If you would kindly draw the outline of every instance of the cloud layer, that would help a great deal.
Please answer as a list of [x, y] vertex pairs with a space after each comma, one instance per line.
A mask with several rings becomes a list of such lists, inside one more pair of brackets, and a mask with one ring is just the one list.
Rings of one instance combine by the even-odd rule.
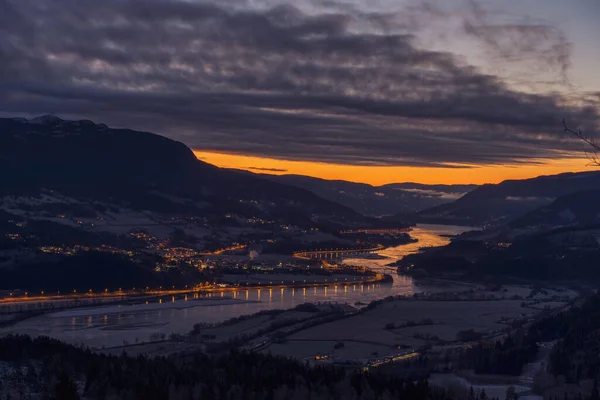
[[[45, 2], [34, 0], [0, 0], [0, 111], [6, 114], [30, 114], [53, 113], [66, 117], [87, 118], [119, 126], [151, 130], [182, 141], [192, 148], [289, 159], [368, 165], [426, 165], [518, 163], [534, 157], [554, 157], [562, 151], [582, 148], [560, 135], [561, 118], [594, 127], [598, 119], [596, 107], [591, 100], [575, 103], [558, 95], [531, 94], [510, 89], [499, 77], [483, 73], [453, 53], [421, 49], [405, 19], [334, 3], [314, 7], [310, 13], [285, 5], [251, 8], [243, 1], [211, 2], [168, 0], [56, 0]], [[472, 4], [464, 28], [505, 59], [541, 49], [566, 77], [569, 60], [568, 42], [562, 33], [535, 25], [493, 25], [486, 11]], [[444, 11], [420, 5], [412, 16], [434, 15]], [[516, 49], [509, 45], [516, 37], [529, 38]], [[544, 48], [543, 43], [562, 43]], [[538, 43], [531, 50], [526, 43]]]

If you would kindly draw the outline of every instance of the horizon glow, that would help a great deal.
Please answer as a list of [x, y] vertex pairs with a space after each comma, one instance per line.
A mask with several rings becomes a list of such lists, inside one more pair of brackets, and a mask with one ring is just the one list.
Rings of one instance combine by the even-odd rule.
[[524, 179], [532, 178], [543, 175], [553, 175], [568, 172], [577, 172], [594, 171], [593, 167], [589, 166], [589, 160], [584, 157], [566, 157], [554, 160], [532, 160], [532, 163], [513, 165], [493, 165], [471, 166], [463, 168], [394, 166], [363, 166], [301, 161], [284, 160], [271, 158], [213, 152], [200, 150], [192, 150], [198, 159], [221, 168], [227, 168], [238, 169], [260, 174], [284, 175], [288, 174], [303, 175], [330, 180], [342, 180], [378, 186], [391, 183], [410, 182], [426, 184], [475, 184], [498, 183], [505, 180]]

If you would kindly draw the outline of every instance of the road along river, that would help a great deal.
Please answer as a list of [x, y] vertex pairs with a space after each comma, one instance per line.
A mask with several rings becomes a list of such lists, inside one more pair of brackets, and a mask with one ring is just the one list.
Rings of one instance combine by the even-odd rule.
[[67, 310], [25, 320], [0, 330], [0, 334], [19, 333], [34, 335], [46, 335], [75, 344], [83, 344], [94, 347], [108, 347], [122, 345], [125, 341], [131, 343], [147, 341], [160, 334], [185, 333], [190, 331], [196, 323], [209, 322], [218, 322], [242, 315], [255, 313], [262, 310], [291, 308], [303, 303], [334, 302], [352, 304], [365, 303], [392, 295], [409, 295], [425, 291], [431, 292], [450, 289], [420, 285], [408, 276], [397, 275], [394, 269], [386, 268], [385, 264], [396, 261], [425, 247], [446, 245], [450, 240], [447, 235], [455, 235], [470, 229], [465, 227], [434, 225], [419, 225], [410, 233], [418, 242], [385, 249], [376, 253], [382, 258], [349, 258], [345, 260], [348, 264], [365, 266], [391, 274], [394, 278], [393, 283], [351, 284], [303, 288], [282, 288], [262, 289], [254, 288], [208, 293], [205, 297], [195, 298], [191, 296], [181, 299], [169, 298], [145, 304], [104, 306], [90, 308]]

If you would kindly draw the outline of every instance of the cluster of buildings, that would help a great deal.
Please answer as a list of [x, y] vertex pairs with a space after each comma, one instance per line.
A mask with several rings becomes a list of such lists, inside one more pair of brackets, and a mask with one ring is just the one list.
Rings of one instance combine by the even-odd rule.
[[137, 254], [133, 251], [115, 248], [115, 247], [105, 245], [97, 246], [88, 246], [76, 245], [74, 246], [42, 246], [38, 247], [38, 250], [43, 253], [72, 256], [78, 253], [94, 251], [99, 252], [104, 252], [124, 256], [131, 258]]
[[106, 245], [96, 246], [77, 245], [73, 246], [41, 246], [36, 249], [42, 253], [69, 256], [73, 256], [85, 252], [103, 252], [123, 256], [131, 259], [136, 262], [148, 261], [150, 257], [154, 257], [155, 267], [156, 271], [179, 267], [184, 265], [196, 268], [200, 270], [207, 269], [214, 269], [219, 266], [230, 267], [241, 265], [240, 261], [229, 260], [209, 261], [205, 257], [212, 255], [219, 255], [244, 250], [247, 246], [236, 243], [230, 246], [212, 251], [202, 251], [186, 247], [173, 247], [168, 239], [163, 239], [152, 236], [145, 232], [139, 231], [129, 233], [129, 237], [143, 241], [144, 245], [136, 249], [124, 249]]

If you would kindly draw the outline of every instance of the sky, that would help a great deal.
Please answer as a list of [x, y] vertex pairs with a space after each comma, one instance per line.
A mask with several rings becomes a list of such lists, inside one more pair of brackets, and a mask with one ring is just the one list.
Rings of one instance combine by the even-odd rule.
[[587, 169], [584, 145], [563, 132], [561, 120], [593, 137], [599, 135], [600, 95], [600, 51], [596, 42], [600, 36], [600, 2], [596, 0], [447, 0], [441, 1], [407, 0], [0, 0], [0, 116], [33, 116], [52, 113], [66, 119], [88, 119], [117, 127], [147, 130], [184, 142], [204, 161], [225, 167], [240, 168], [262, 173], [292, 173], [378, 184], [407, 181], [430, 183], [482, 183]]

